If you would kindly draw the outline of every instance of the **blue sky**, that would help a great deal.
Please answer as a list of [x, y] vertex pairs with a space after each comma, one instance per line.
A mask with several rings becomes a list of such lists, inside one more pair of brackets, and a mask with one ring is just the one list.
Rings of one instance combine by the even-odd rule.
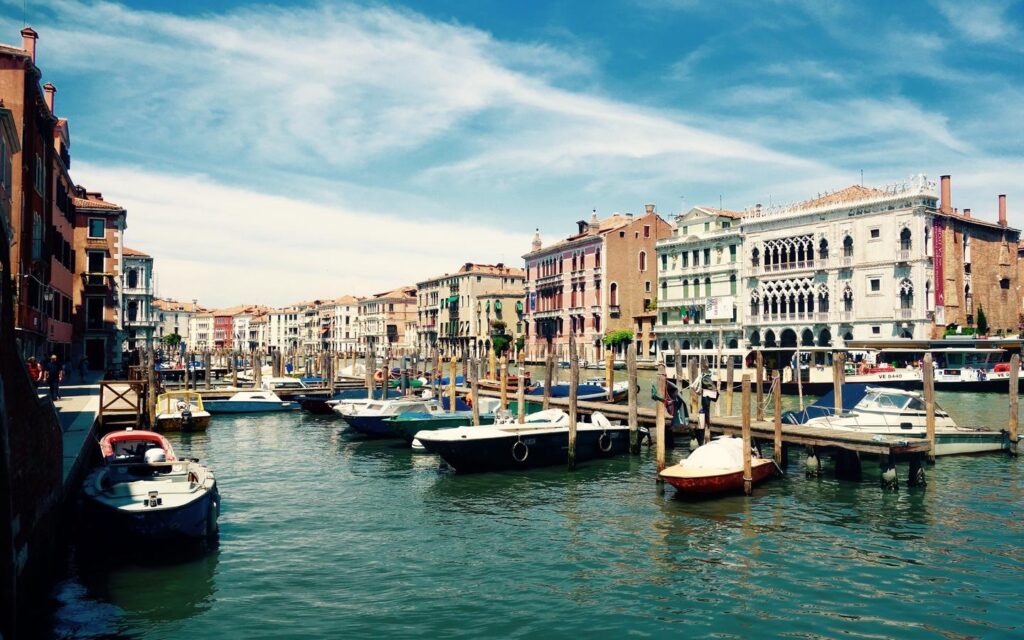
[[[57, 112], [71, 121], [74, 178], [129, 208], [128, 243], [156, 256], [161, 294], [222, 305], [245, 301], [281, 304], [298, 299], [372, 293], [455, 269], [464, 261], [519, 263], [536, 226], [548, 241], [566, 234], [595, 207], [601, 216], [654, 202], [665, 217], [699, 203], [735, 209], [802, 199], [859, 182], [880, 186], [919, 173], [953, 175], [954, 206], [972, 208], [975, 216], [994, 218], [997, 194], [1008, 193], [1011, 224], [1024, 225], [1024, 76], [1024, 3], [999, 0], [972, 2], [890, 2], [637, 0], [576, 2], [261, 3], [148, 1], [121, 4], [78, 1], [29, 2], [28, 21], [40, 32], [39, 59], [45, 78], [58, 86]], [[17, 43], [22, 22], [22, 1], [0, 0], [0, 41]]]

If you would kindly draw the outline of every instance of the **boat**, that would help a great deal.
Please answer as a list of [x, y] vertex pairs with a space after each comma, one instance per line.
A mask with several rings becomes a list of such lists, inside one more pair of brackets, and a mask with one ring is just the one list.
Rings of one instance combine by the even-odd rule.
[[104, 464], [86, 478], [83, 488], [87, 507], [94, 515], [88, 520], [102, 529], [108, 539], [128, 542], [139, 539], [194, 538], [212, 538], [217, 536], [220, 498], [214, 473], [196, 461], [178, 459], [166, 437], [151, 431], [128, 430], [111, 432], [98, 441]]
[[[577, 401], [606, 401], [608, 397], [608, 392], [602, 381], [598, 383], [594, 379], [577, 385]], [[613, 402], [619, 402], [628, 398], [628, 382], [623, 381], [613, 385]], [[566, 383], [554, 383], [551, 388], [551, 398], [568, 398], [570, 393], [570, 385]], [[527, 390], [526, 395], [535, 399], [544, 395], [544, 383], [540, 381], [537, 385]]]
[[[473, 416], [472, 411], [458, 411], [453, 413], [437, 412], [406, 412], [384, 419], [391, 431], [411, 444], [417, 433], [423, 431], [430, 431], [472, 425]], [[495, 422], [500, 406], [500, 400], [495, 398], [479, 398], [479, 415], [480, 425], [490, 425]]]
[[[663, 480], [674, 487], [679, 494], [696, 495], [709, 495], [740, 492], [744, 491], [744, 450], [742, 437], [719, 437], [697, 448], [688, 457], [677, 464], [666, 468], [659, 474]], [[751, 463], [751, 483], [755, 485], [771, 476], [777, 469], [773, 460], [759, 457], [754, 451], [750, 451]]]
[[156, 405], [155, 430], [160, 431], [188, 431], [205, 430], [209, 425], [211, 414], [205, 409], [202, 397], [197, 391], [170, 391], [158, 396]]
[[[320, 394], [305, 394], [297, 396], [295, 400], [303, 410], [320, 415], [328, 415], [333, 413], [333, 408], [341, 401], [357, 399], [369, 400], [365, 389], [346, 389], [335, 393], [331, 396]], [[392, 398], [400, 397], [400, 392], [393, 390], [389, 390], [387, 397]], [[374, 399], [380, 399], [381, 394], [379, 389], [373, 389]]]
[[263, 378], [261, 382], [261, 388], [270, 391], [285, 390], [308, 389], [309, 387], [300, 378], [287, 377], [273, 377]]
[[[526, 418], [526, 423], [497, 424], [490, 426], [468, 426], [416, 433], [415, 438], [427, 451], [438, 455], [458, 473], [468, 473], [522, 469], [567, 464], [569, 419], [564, 411], [553, 409], [532, 414]], [[624, 453], [628, 450], [629, 426], [613, 425], [600, 412], [594, 412], [589, 423], [577, 423], [576, 461], [580, 463]]]
[[[836, 415], [834, 395], [831, 391], [801, 412], [786, 412], [782, 419], [791, 424], [803, 424], [831, 429], [900, 437], [923, 439], [927, 437], [925, 402], [919, 392], [863, 384], [847, 383], [842, 386], [842, 412]], [[960, 426], [936, 403], [935, 408], [935, 455], [939, 456], [997, 451], [1008, 449], [1010, 445], [1008, 431], [978, 427]]]
[[[529, 371], [524, 371], [521, 377], [514, 374], [509, 374], [506, 379], [506, 391], [517, 391], [519, 386], [520, 380], [523, 379], [528, 388], [531, 384], [531, 375]], [[478, 385], [480, 389], [495, 391], [500, 391], [501, 383], [500, 379], [493, 379], [483, 378], [478, 381]]]
[[298, 409], [300, 405], [296, 402], [283, 401], [273, 391], [249, 390], [247, 391], [239, 391], [229, 398], [222, 400], [204, 400], [204, 407], [210, 414], [227, 413], [245, 413], [290, 411]]
[[432, 414], [442, 413], [443, 409], [436, 401], [400, 398], [395, 400], [370, 401], [350, 413], [342, 414], [348, 425], [354, 430], [371, 437], [399, 437], [392, 424], [384, 421], [388, 418], [405, 413]]

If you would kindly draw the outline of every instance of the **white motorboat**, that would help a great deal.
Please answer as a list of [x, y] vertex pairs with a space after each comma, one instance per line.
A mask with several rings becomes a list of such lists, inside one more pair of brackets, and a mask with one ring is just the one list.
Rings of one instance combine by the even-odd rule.
[[295, 402], [284, 401], [272, 391], [247, 390], [238, 392], [226, 400], [206, 400], [204, 403], [206, 410], [212, 414], [221, 413], [246, 413], [288, 411], [299, 409], [299, 404]]
[[[927, 438], [926, 407], [920, 393], [891, 388], [848, 384], [843, 386], [844, 405], [848, 406], [858, 393], [862, 394], [851, 407], [839, 415], [830, 414], [827, 404], [820, 408], [827, 414], [811, 418], [804, 423], [810, 426], [906, 438]], [[998, 451], [1009, 447], [1008, 433], [1003, 430], [960, 426], [943, 410], [935, 405], [935, 452], [936, 456]]]
[[205, 410], [202, 397], [197, 391], [171, 391], [158, 396], [156, 406], [155, 427], [156, 431], [186, 431], [203, 430], [207, 428], [212, 414]]
[[342, 415], [349, 426], [363, 434], [374, 437], [400, 437], [401, 435], [387, 419], [392, 417], [410, 413], [433, 415], [443, 413], [441, 405], [435, 401], [405, 398], [368, 401], [362, 406]]

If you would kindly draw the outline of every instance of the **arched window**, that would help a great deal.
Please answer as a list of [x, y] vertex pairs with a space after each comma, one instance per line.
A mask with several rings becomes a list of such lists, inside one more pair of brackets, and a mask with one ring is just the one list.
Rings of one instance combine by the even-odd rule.
[[609, 298], [609, 304], [613, 306], [618, 305], [618, 288], [617, 283], [610, 283]]
[[661, 281], [661, 293], [662, 301], [667, 300], [668, 296], [667, 288], [668, 284], [667, 281]]
[[736, 274], [732, 274], [730, 277], [730, 295], [736, 295], [737, 291], [737, 285]]
[[853, 303], [853, 292], [850, 286], [846, 285], [843, 292], [843, 310], [846, 312], [851, 312]]
[[828, 242], [826, 239], [822, 238], [819, 244], [819, 251], [818, 251], [820, 259], [828, 259]]
[[933, 299], [931, 294], [931, 290], [932, 286], [930, 280], [928, 280], [925, 285], [926, 293], [926, 308], [929, 312], [933, 310]]
[[138, 303], [134, 300], [129, 302], [127, 307], [128, 317], [129, 321], [136, 321], [138, 314]]
[[682, 282], [682, 299], [689, 299], [689, 280], [685, 278]]
[[900, 234], [900, 249], [903, 251], [908, 251], [912, 248], [911, 237], [911, 232], [908, 228], [904, 227]]
[[760, 263], [760, 253], [759, 249], [755, 247], [751, 254], [751, 263], [753, 267], [758, 267]]
[[844, 239], [843, 244], [843, 256], [848, 258], [853, 257], [853, 240], [851, 236], [847, 235]]
[[750, 344], [753, 346], [760, 346], [761, 342], [760, 337], [760, 333], [757, 331], [753, 331], [750, 336]]
[[711, 290], [711, 282], [710, 277], [706, 277], [704, 282], [705, 288], [705, 296], [709, 297], [712, 295]]
[[709, 339], [704, 341], [704, 349], [709, 350], [713, 349], [714, 347], [712, 340]]
[[647, 269], [647, 255], [646, 251], [639, 251], [639, 270], [644, 273]]
[[133, 289], [138, 286], [138, 271], [134, 269], [130, 269], [127, 273], [127, 287]]
[[904, 278], [900, 283], [900, 309], [907, 310], [913, 309], [913, 284], [908, 278]]

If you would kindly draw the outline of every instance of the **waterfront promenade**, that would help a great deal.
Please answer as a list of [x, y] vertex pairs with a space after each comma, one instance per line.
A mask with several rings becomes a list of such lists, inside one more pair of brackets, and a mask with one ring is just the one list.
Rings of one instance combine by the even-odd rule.
[[61, 389], [61, 399], [54, 403], [63, 433], [63, 464], [62, 479], [65, 495], [76, 490], [77, 486], [69, 486], [69, 482], [76, 484], [80, 478], [90, 455], [90, 445], [95, 447], [95, 424], [99, 409], [100, 380], [103, 374], [96, 372], [88, 372], [84, 381], [76, 374], [73, 382], [63, 385]]

